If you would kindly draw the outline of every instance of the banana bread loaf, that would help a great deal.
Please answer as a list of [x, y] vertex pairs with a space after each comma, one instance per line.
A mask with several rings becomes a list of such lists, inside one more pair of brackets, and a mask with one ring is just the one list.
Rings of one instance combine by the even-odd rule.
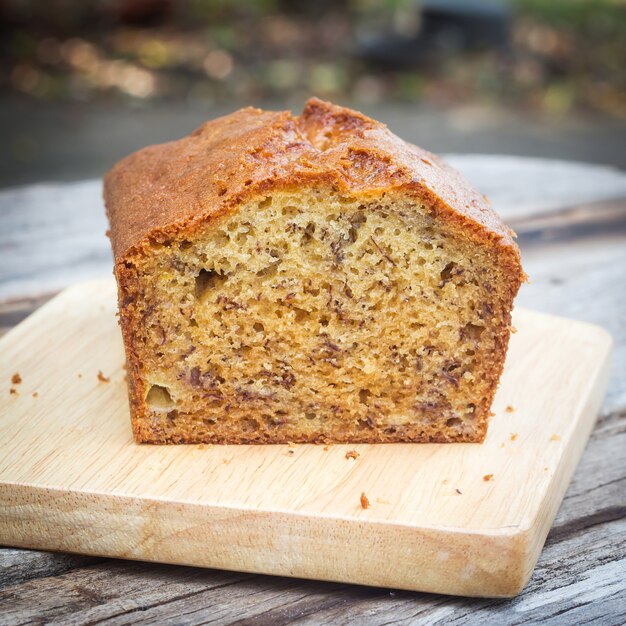
[[182, 140], [145, 148], [121, 161], [106, 175], [104, 191], [119, 291], [119, 317], [125, 345], [133, 432], [137, 442], [164, 443], [406, 442], [480, 442], [485, 436], [491, 404], [507, 351], [512, 303], [524, 276], [513, 235], [479, 194], [456, 172], [437, 157], [396, 137], [382, 124], [354, 111], [312, 98], [300, 116], [247, 108], [207, 123]]

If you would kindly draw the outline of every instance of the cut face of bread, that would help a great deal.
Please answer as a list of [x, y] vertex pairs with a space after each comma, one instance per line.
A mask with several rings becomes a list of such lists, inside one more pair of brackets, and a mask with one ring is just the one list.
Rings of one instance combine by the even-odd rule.
[[137, 441], [160, 443], [195, 442], [249, 443], [260, 442], [302, 442], [481, 441], [485, 435], [489, 410], [508, 344], [511, 304], [522, 274], [511, 275], [511, 256], [502, 252], [501, 242], [487, 239], [480, 232], [441, 217], [430, 196], [400, 187], [354, 190], [320, 181], [258, 190], [230, 209], [146, 241], [141, 249], [118, 262], [121, 321], [128, 354], [133, 426]]
[[503, 327], [499, 267], [487, 250], [445, 229], [418, 200], [386, 194], [366, 199], [342, 197], [328, 189], [305, 189], [268, 195], [200, 229], [192, 236], [157, 245], [139, 268], [137, 307], [143, 323], [136, 329], [136, 350], [140, 361], [145, 424], [159, 441], [386, 441], [404, 437], [417, 440], [475, 440], [483, 437], [492, 389], [492, 368], [508, 327]]

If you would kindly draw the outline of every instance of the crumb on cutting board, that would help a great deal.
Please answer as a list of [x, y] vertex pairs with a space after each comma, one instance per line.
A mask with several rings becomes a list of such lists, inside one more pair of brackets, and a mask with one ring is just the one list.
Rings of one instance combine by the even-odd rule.
[[329, 445], [325, 445], [323, 448], [323, 451], [327, 452], [329, 449]]
[[517, 433], [511, 433], [510, 435], [510, 439], [511, 441], [515, 441], [517, 439], [518, 435]]
[[15, 385], [22, 383], [22, 379], [19, 373], [17, 372], [13, 374], [11, 378], [11, 383]]
[[32, 393], [32, 397], [35, 398], [39, 396], [37, 395], [39, 395], [37, 391], [36, 391]]
[[492, 481], [494, 477], [494, 475], [492, 474], [487, 474], [483, 476], [483, 481], [488, 482]]
[[365, 493], [363, 492], [362, 491], [360, 498], [360, 504], [362, 509], [368, 509], [370, 506], [370, 502]]
[[462, 493], [460, 489], [456, 488], [455, 491], [458, 495], [462, 495]]
[[110, 377], [106, 377], [102, 372], [103, 371], [99, 370], [97, 376], [98, 381], [103, 383], [107, 383], [110, 382]]
[[507, 413], [511, 413], [515, 411], [515, 408], [511, 405], [507, 405], [505, 409], [505, 410]]
[[346, 452], [345, 457], [347, 459], [352, 459], [356, 460], [360, 455], [359, 454], [356, 450], [351, 450]]
[[550, 441], [557, 442], [561, 440], [561, 439], [560, 435], [554, 434], [550, 437]]
[[16, 389], [12, 387], [11, 389], [10, 387], [10, 395], [19, 395]]

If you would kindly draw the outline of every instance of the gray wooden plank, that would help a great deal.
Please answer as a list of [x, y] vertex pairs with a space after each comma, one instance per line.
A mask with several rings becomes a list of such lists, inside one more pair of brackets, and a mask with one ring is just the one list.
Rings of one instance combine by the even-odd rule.
[[0, 248], [3, 262], [0, 266], [0, 300], [33, 296], [57, 291], [74, 282], [111, 275], [112, 262], [109, 242], [105, 236], [107, 225], [102, 205], [100, 183], [96, 180], [64, 185], [41, 185], [0, 191]]
[[447, 155], [446, 159], [467, 177], [480, 192], [487, 195], [499, 214], [507, 221], [511, 221], [561, 210], [567, 207], [625, 197], [626, 174], [619, 170], [604, 166], [550, 159], [526, 158], [504, 155]]
[[27, 298], [22, 298], [6, 301], [0, 301], [0, 337], [22, 321], [56, 294], [54, 292], [37, 297]]
[[3, 624], [24, 624], [34, 622], [73, 624], [85, 624], [118, 618], [128, 621], [134, 620], [151, 608], [160, 607], [163, 611], [172, 601], [187, 602], [196, 594], [213, 590], [219, 595], [224, 593], [223, 589], [251, 577], [244, 574], [163, 565], [109, 561], [56, 576], [29, 581], [12, 587], [6, 588], [0, 592], [0, 616]]
[[1, 548], [0, 553], [0, 589], [7, 586], [16, 584], [36, 578], [52, 576], [63, 573], [76, 568], [95, 563], [101, 560], [93, 557], [86, 557], [82, 556], [12, 548]]
[[516, 303], [521, 306], [557, 315], [585, 321], [602, 326], [612, 335], [614, 341], [613, 366], [609, 388], [603, 404], [604, 412], [613, 411], [626, 406], [626, 294], [626, 237], [618, 233], [604, 236], [591, 236], [555, 244], [525, 246], [522, 238], [521, 244], [523, 264], [531, 282], [522, 286]]

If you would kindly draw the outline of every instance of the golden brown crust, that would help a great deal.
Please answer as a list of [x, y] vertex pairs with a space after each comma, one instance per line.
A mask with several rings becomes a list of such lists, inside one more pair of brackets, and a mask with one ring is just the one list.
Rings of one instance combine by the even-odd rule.
[[409, 426], [399, 429], [394, 433], [387, 433], [380, 431], [369, 435], [361, 433], [342, 439], [337, 437], [311, 436], [301, 435], [297, 437], [289, 437], [278, 434], [254, 433], [245, 434], [234, 430], [228, 434], [222, 433], [212, 436], [198, 436], [193, 433], [174, 429], [170, 432], [159, 432], [146, 426], [148, 422], [140, 420], [133, 420], [133, 434], [137, 443], [161, 444], [197, 444], [201, 443], [238, 445], [243, 444], [283, 444], [302, 443], [321, 444], [334, 443], [338, 444], [393, 443], [481, 443], [486, 435], [487, 429], [487, 423], [478, 425], [475, 433], [450, 436], [440, 432], [429, 432], [418, 426]]
[[375, 193], [383, 189], [413, 189], [445, 217], [456, 221], [485, 238], [497, 241], [510, 251], [519, 264], [519, 252], [508, 229], [483, 197], [475, 191], [461, 175], [433, 154], [405, 142], [390, 132], [386, 126], [352, 110], [311, 98], [298, 118], [287, 112], [270, 112], [247, 108], [206, 123], [189, 136], [177, 141], [145, 148], [120, 161], [105, 177], [104, 197], [111, 228], [111, 237], [116, 263], [122, 262], [133, 248], [151, 238], [158, 239], [189, 225], [226, 212], [246, 197], [260, 192], [323, 180], [348, 193]]
[[[472, 239], [496, 248], [504, 271], [509, 278], [507, 291], [495, 316], [501, 320], [489, 372], [490, 388], [478, 407], [476, 430], [470, 441], [481, 441], [486, 433], [488, 413], [501, 373], [508, 344], [511, 306], [524, 277], [519, 252], [510, 232], [483, 197], [472, 189], [468, 182], [439, 158], [394, 136], [384, 125], [348, 109], [311, 98], [298, 118], [287, 112], [268, 112], [247, 108], [205, 124], [188, 137], [166, 144], [146, 148], [122, 160], [106, 175], [104, 192], [119, 283], [120, 321], [127, 353], [129, 390], [135, 440], [153, 443], [177, 443], [212, 442], [206, 436], [197, 441], [192, 433], [161, 432], [150, 424], [140, 361], [133, 346], [140, 321], [132, 295], [138, 291], [135, 259], [149, 250], [150, 243], [167, 240], [182, 229], [187, 233], [215, 217], [236, 209], [239, 203], [249, 198], [281, 189], [322, 182], [347, 195], [375, 195], [387, 190], [413, 193], [443, 220]], [[449, 441], [447, 437], [414, 424], [390, 434], [361, 435], [350, 442]], [[233, 431], [227, 438], [229, 443], [281, 443], [275, 436], [260, 432], [249, 434]], [[214, 442], [224, 442], [223, 434]]]

